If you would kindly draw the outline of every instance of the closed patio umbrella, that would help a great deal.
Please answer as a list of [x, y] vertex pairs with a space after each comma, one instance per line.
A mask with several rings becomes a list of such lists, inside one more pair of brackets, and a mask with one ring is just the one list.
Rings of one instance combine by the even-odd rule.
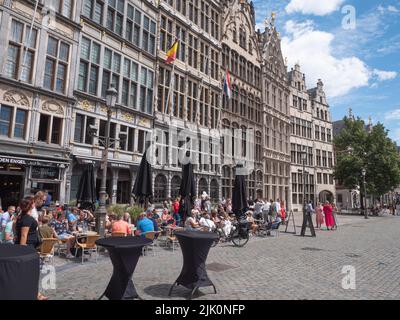
[[133, 188], [132, 193], [136, 198], [139, 203], [147, 208], [148, 204], [151, 200], [153, 196], [152, 183], [152, 169], [151, 165], [147, 160], [147, 149], [142, 158], [138, 171]]
[[238, 217], [239, 217], [245, 213], [245, 211], [248, 207], [247, 201], [246, 182], [246, 176], [242, 175], [235, 175], [235, 180], [232, 195], [232, 209], [234, 214]]
[[193, 167], [194, 166], [190, 162], [182, 167], [182, 178], [180, 188], [180, 193], [181, 199], [184, 199], [184, 207], [183, 214], [182, 218], [184, 222], [189, 215], [193, 207], [193, 202], [196, 195], [196, 184], [194, 176]]
[[79, 203], [81, 209], [88, 209], [95, 210], [96, 194], [95, 180], [94, 171], [94, 166], [92, 163], [87, 165], [81, 177], [79, 184], [77, 195], [77, 203]]

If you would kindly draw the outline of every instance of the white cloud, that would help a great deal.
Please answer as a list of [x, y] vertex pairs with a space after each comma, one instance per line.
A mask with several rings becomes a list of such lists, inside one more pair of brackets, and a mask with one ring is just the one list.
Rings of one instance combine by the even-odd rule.
[[291, 0], [289, 4], [286, 7], [286, 12], [291, 13], [300, 12], [304, 14], [311, 14], [320, 16], [324, 16], [333, 12], [339, 9], [340, 5], [345, 1], [343, 0]]
[[393, 132], [393, 140], [397, 142], [400, 146], [400, 129], [395, 129]]
[[391, 111], [390, 111], [386, 113], [385, 114], [385, 120], [388, 121], [396, 120], [400, 120], [400, 109], [396, 109]]
[[358, 58], [353, 56], [342, 58], [338, 58], [333, 55], [334, 51], [332, 44], [335, 36], [331, 33], [316, 30], [312, 22], [298, 23], [290, 20], [286, 24], [285, 29], [288, 36], [283, 37], [282, 42], [282, 48], [284, 55], [288, 57], [289, 66], [299, 62], [303, 71], [306, 75], [307, 82], [309, 87], [314, 87], [320, 77], [325, 85], [325, 89], [329, 97], [335, 97], [347, 94], [350, 90], [369, 85], [370, 72], [366, 64]]
[[379, 81], [382, 81], [391, 80], [397, 77], [397, 72], [391, 71], [385, 71], [377, 69], [374, 69], [372, 72], [372, 76], [376, 76]]
[[396, 13], [399, 13], [400, 11], [400, 10], [395, 7], [396, 6], [391, 5], [387, 7], [388, 11]]

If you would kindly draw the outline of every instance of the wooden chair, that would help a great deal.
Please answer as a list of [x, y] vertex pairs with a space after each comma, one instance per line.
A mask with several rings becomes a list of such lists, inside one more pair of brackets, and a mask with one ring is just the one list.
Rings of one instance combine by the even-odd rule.
[[57, 242], [58, 244], [58, 239], [54, 238], [43, 238], [39, 249], [39, 253], [42, 264], [46, 264], [46, 262], [50, 262], [53, 266], [54, 264], [54, 247]]
[[[85, 253], [96, 253], [95, 263], [96, 262], [97, 264], [98, 251], [97, 247], [95, 243], [100, 237], [99, 235], [89, 235], [78, 239], [77, 240], [75, 244], [75, 248], [77, 249], [75, 252], [75, 258], [79, 249], [82, 249], [82, 265], [84, 261], [84, 257]], [[86, 240], [85, 244], [78, 241], [83, 239], [87, 239]]]
[[126, 233], [122, 232], [112, 232], [111, 236], [114, 237], [126, 237], [127, 235]]

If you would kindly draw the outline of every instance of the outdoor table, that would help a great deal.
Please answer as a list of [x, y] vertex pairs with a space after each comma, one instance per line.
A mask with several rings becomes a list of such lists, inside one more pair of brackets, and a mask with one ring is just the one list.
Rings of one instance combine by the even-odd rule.
[[206, 287], [211, 286], [214, 288], [214, 292], [217, 293], [214, 285], [207, 275], [205, 264], [211, 246], [218, 237], [215, 233], [211, 232], [191, 231], [176, 231], [175, 234], [180, 244], [183, 256], [183, 265], [181, 273], [175, 282], [170, 288], [169, 295], [170, 296], [175, 285], [181, 285], [191, 290], [190, 299], [192, 299], [193, 294], [201, 287]]
[[99, 300], [104, 296], [111, 300], [125, 300], [137, 298], [139, 297], [137, 293], [132, 280], [132, 276], [144, 246], [150, 244], [152, 240], [140, 237], [111, 237], [97, 240], [96, 245], [104, 247], [109, 251], [110, 258], [113, 265], [113, 273], [109, 283], [105, 291], [99, 299]]
[[0, 244], [0, 300], [37, 300], [39, 288], [40, 264], [40, 260], [39, 255], [33, 247], [27, 246], [8, 244]]

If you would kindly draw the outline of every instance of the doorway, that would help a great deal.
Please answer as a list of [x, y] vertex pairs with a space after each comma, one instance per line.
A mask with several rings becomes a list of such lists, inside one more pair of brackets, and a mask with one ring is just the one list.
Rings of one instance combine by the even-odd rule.
[[23, 193], [23, 185], [24, 187], [23, 180], [24, 180], [22, 175], [18, 175], [0, 174], [0, 198], [1, 206], [3, 210], [7, 210], [7, 206], [15, 206], [17, 207], [22, 197]]

